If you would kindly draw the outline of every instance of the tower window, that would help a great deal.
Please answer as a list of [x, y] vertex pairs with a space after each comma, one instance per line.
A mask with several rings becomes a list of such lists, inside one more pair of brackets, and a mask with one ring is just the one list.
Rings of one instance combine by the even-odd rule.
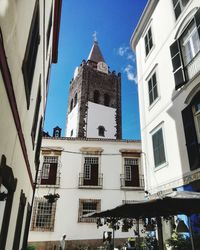
[[76, 106], [77, 102], [77, 94], [76, 92], [74, 99], [74, 108]]
[[110, 96], [108, 94], [104, 94], [104, 105], [106, 106], [110, 106]]
[[95, 103], [99, 103], [99, 100], [100, 94], [98, 90], [95, 90], [94, 93], [94, 101]]
[[70, 113], [72, 111], [73, 107], [73, 100], [72, 98], [70, 105]]
[[98, 134], [99, 136], [103, 136], [104, 138], [105, 134], [105, 130], [104, 126], [99, 126], [98, 129]]

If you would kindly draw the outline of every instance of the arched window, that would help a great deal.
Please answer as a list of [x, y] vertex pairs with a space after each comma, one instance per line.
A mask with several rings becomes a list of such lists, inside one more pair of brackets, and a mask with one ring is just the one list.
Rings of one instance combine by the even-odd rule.
[[98, 90], [95, 90], [94, 93], [94, 101], [95, 103], [99, 103], [99, 100], [100, 94]]
[[76, 92], [74, 99], [74, 108], [76, 106], [77, 102], [77, 94]]
[[104, 94], [104, 105], [106, 106], [110, 106], [110, 96], [108, 94]]
[[105, 134], [105, 130], [104, 126], [99, 126], [98, 129], [98, 134], [99, 136], [103, 136], [104, 138]]
[[72, 98], [70, 105], [70, 113], [72, 111], [73, 107], [73, 100]]

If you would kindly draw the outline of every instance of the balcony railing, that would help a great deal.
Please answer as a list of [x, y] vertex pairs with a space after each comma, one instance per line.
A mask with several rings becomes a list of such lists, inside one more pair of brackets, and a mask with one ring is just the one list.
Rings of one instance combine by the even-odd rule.
[[186, 69], [188, 80], [189, 80], [197, 74], [200, 70], [200, 50], [193, 59], [187, 64]]
[[79, 184], [78, 182], [79, 188], [102, 188], [103, 186], [103, 174], [101, 173], [99, 173], [97, 177], [94, 177], [90, 179], [86, 179], [84, 173], [79, 173]]
[[38, 172], [37, 185], [48, 186], [60, 186], [60, 172], [57, 172], [56, 176], [55, 177], [47, 178], [46, 179], [42, 178], [42, 170], [39, 170]]
[[124, 174], [121, 174], [120, 176], [121, 188], [132, 188], [137, 189], [135, 188], [143, 189], [144, 187], [144, 175], [139, 175], [138, 179], [130, 180], [128, 180], [126, 179]]

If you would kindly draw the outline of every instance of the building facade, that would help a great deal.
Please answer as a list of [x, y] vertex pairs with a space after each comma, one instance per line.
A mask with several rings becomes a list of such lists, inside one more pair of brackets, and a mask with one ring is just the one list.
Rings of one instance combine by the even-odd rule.
[[[53, 249], [58, 247], [58, 242], [64, 233], [67, 235], [66, 240], [67, 249], [73, 250], [81, 246], [86, 246], [95, 247], [103, 245], [103, 231], [113, 231], [105, 225], [97, 229], [96, 218], [83, 218], [82, 215], [92, 212], [105, 210], [127, 202], [143, 199], [144, 195], [144, 184], [143, 173], [140, 160], [140, 141], [113, 140], [111, 139], [92, 139], [86, 138], [82, 139], [74, 138], [65, 138], [47, 137], [43, 139], [41, 153], [41, 166], [38, 177], [38, 183], [32, 217], [31, 228], [29, 239], [29, 244], [36, 246], [36, 249]], [[115, 231], [116, 244], [122, 244], [130, 235], [134, 236], [135, 226], [128, 232], [122, 232], [121, 228]], [[48, 202], [47, 195], [54, 195], [55, 199], [53, 203]]]
[[[144, 164], [145, 182], [145, 187], [151, 197], [160, 196], [174, 189], [193, 191], [200, 191], [200, 116], [200, 14], [200, 0], [172, 0], [168, 1], [162, 0], [149, 0], [138, 24], [131, 38], [131, 45], [137, 57], [138, 84], [141, 130], [142, 148]], [[170, 236], [165, 235], [165, 239]]]
[[27, 249], [27, 242], [35, 183], [36, 171], [39, 165], [40, 150], [42, 130], [48, 87], [50, 68], [51, 64], [57, 62], [59, 28], [61, 7], [61, 1], [57, 0], [53, 1], [31, 0], [33, 1], [0, 1], [0, 98], [1, 102], [0, 109], [1, 116], [0, 127], [0, 133], [1, 137], [0, 146], [1, 157], [0, 164], [0, 248], [10, 250]]

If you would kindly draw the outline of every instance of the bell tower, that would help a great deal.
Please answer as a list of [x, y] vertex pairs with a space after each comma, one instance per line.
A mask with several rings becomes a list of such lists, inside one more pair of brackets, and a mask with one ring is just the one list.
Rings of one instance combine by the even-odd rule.
[[74, 76], [70, 84], [67, 118], [66, 135], [68, 137], [91, 138], [98, 138], [121, 139], [121, 73], [116, 74], [115, 71], [110, 72], [109, 68], [104, 59], [101, 52], [97, 41], [95, 39], [87, 60], [83, 60], [80, 66], [75, 69]]

